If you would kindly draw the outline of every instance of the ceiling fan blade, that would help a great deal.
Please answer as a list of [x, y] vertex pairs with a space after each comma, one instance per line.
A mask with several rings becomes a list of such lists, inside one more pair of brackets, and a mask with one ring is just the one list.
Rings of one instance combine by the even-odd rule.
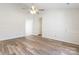
[[39, 11], [44, 11], [44, 9], [39, 9]]

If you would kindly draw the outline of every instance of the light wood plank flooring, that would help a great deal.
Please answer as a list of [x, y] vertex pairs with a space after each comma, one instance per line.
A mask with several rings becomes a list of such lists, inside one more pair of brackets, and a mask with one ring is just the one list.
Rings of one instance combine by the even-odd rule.
[[54, 39], [50, 40], [52, 39], [43, 38], [38, 36], [31, 35], [33, 36], [29, 36], [25, 38], [25, 37], [18, 38], [9, 40], [1, 41], [0, 42], [0, 54], [3, 55], [78, 55], [79, 53], [79, 45], [72, 44], [59, 41], [53, 40]]

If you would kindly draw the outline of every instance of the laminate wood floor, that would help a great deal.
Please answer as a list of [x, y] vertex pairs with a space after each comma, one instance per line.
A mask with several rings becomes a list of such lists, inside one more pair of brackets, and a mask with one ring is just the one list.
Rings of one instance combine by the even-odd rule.
[[18, 38], [9, 40], [1, 41], [0, 42], [0, 54], [3, 55], [78, 55], [79, 53], [79, 45], [77, 45], [69, 43], [58, 41], [51, 39], [53, 40], [45, 38], [44, 38], [37, 36], [32, 35], [32, 36]]

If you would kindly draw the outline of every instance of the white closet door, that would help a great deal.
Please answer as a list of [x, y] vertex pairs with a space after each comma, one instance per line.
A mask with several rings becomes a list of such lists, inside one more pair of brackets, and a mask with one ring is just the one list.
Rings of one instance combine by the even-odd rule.
[[33, 29], [33, 19], [27, 19], [26, 22], [26, 36], [31, 35], [32, 35]]

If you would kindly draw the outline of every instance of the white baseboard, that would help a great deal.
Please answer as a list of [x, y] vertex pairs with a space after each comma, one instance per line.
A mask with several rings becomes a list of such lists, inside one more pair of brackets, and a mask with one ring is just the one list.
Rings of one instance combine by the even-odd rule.
[[0, 37], [0, 41], [5, 40], [7, 40], [15, 38], [24, 37], [26, 35], [24, 34], [10, 34], [12, 35], [8, 35], [2, 36]]
[[75, 41], [71, 41], [65, 40], [59, 38], [47, 36], [43, 36], [43, 37], [56, 40], [64, 42], [70, 43], [74, 44], [79, 45], [79, 42]]

